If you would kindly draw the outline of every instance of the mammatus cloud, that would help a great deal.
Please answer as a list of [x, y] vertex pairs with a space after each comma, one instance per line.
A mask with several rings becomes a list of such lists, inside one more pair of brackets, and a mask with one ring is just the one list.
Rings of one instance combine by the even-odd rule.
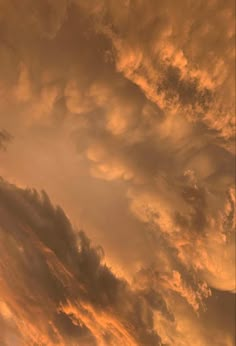
[[[115, 60], [117, 69], [141, 88], [147, 97], [164, 110], [175, 114], [180, 112], [194, 121], [201, 120], [209, 126], [219, 132], [219, 136], [225, 137], [232, 140], [235, 132], [234, 109], [234, 78], [231, 73], [234, 69], [234, 56], [235, 52], [234, 39], [234, 19], [233, 10], [235, 5], [233, 1], [227, 1], [223, 4], [219, 1], [205, 3], [201, 1], [197, 3], [184, 1], [177, 5], [172, 2], [164, 2], [154, 1], [150, 3], [138, 2], [127, 2], [125, 6], [120, 6], [113, 1], [100, 12], [101, 22], [98, 24], [111, 39], [115, 49]], [[181, 20], [184, 12], [187, 20]], [[135, 22], [139, 22], [139, 26], [135, 26]], [[129, 14], [132, 10], [132, 20]], [[145, 37], [150, 37], [146, 41]]]
[[[62, 211], [52, 206], [45, 194], [39, 195], [2, 182], [2, 250], [1, 263], [8, 263], [16, 274], [12, 279], [6, 267], [2, 266], [4, 299], [0, 302], [1, 314], [0, 322], [7, 341], [43, 337], [38, 343], [77, 344], [79, 339], [85, 344], [117, 345], [153, 343], [176, 346], [233, 346], [235, 329], [233, 315], [235, 284], [235, 74], [235, 53], [234, 6], [233, 1], [147, 1], [60, 1], [56, 3], [47, 0], [31, 2], [26, 0], [19, 2], [0, 1], [1, 40], [0, 45], [0, 128], [7, 128], [16, 138], [6, 155], [1, 156], [0, 174], [20, 186], [33, 186], [45, 189], [49, 195], [63, 207], [74, 222], [83, 224], [90, 237], [100, 240], [106, 251], [106, 260], [113, 269], [104, 266], [100, 250], [93, 248], [85, 236], [73, 229]], [[0, 133], [0, 149], [4, 147], [8, 139]], [[37, 326], [30, 318], [33, 310], [38, 312]], [[113, 273], [117, 270], [124, 279], [120, 280]], [[31, 268], [27, 259], [32, 257]]]
[[[211, 293], [205, 284], [185, 282], [185, 278], [176, 270], [171, 273], [158, 271], [155, 263], [153, 267], [140, 270], [132, 284], [128, 284], [125, 280], [118, 278], [106, 265], [103, 260], [103, 250], [99, 247], [93, 247], [86, 235], [73, 229], [70, 222], [61, 208], [53, 206], [45, 192], [40, 194], [33, 190], [19, 188], [1, 179], [0, 190], [0, 226], [1, 248], [0, 274], [1, 284], [0, 318], [1, 328], [5, 331], [1, 335], [1, 343], [5, 346], [30, 344], [45, 345], [122, 345], [171, 345], [175, 341], [179, 346], [194, 342], [194, 334], [198, 336], [199, 343], [193, 345], [207, 345], [212, 338], [220, 345], [233, 345], [231, 337], [226, 334], [213, 336], [202, 333], [197, 316], [190, 311], [202, 311], [203, 297], [208, 297]], [[193, 328], [193, 336], [183, 336], [189, 328]], [[188, 317], [184, 321], [183, 310]], [[183, 298], [188, 304], [183, 304]]]
[[[94, 142], [86, 151], [87, 157], [93, 162], [92, 173], [97, 177], [110, 180], [123, 179], [128, 182], [132, 210], [143, 222], [151, 222], [171, 248], [175, 248], [178, 260], [186, 267], [192, 268], [207, 278], [213, 286], [235, 292], [234, 248], [233, 241], [235, 232], [234, 207], [235, 202], [234, 187], [234, 156], [235, 132], [234, 79], [231, 74], [234, 69], [234, 19], [230, 10], [232, 2], [221, 3], [217, 1], [206, 6], [201, 2], [196, 6], [183, 2], [179, 7], [172, 3], [144, 2], [118, 4], [114, 2], [94, 8], [78, 2], [91, 15], [96, 14], [94, 26], [110, 39], [113, 46], [113, 57], [116, 68], [129, 80], [139, 87], [146, 97], [136, 110], [134, 100], [131, 107], [124, 106], [121, 110], [122, 100], [117, 101], [118, 106], [113, 105], [111, 90], [97, 86], [95, 95], [98, 107], [104, 107], [107, 113], [106, 132], [103, 127], [100, 134], [97, 128]], [[147, 99], [157, 105], [153, 112]], [[190, 20], [182, 21], [182, 15], [184, 11]], [[219, 261], [215, 259], [217, 253], [224, 254]], [[212, 30], [221, 24], [222, 30]], [[94, 86], [88, 94], [94, 96]], [[225, 271], [230, 272], [229, 278], [224, 276]], [[193, 45], [190, 41], [190, 36], [195, 38]], [[207, 47], [209, 58], [204, 57]], [[225, 48], [230, 54], [225, 55]], [[134, 23], [139, 23], [138, 28]]]

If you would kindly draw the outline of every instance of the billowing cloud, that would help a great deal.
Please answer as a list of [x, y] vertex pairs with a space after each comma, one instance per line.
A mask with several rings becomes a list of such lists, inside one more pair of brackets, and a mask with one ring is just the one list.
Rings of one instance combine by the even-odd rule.
[[[14, 182], [16, 186], [2, 182], [2, 224], [3, 244], [9, 244], [9, 254], [3, 245], [1, 263], [8, 261], [16, 275], [14, 286], [10, 284], [9, 274], [3, 266], [2, 278], [5, 283], [5, 297], [0, 304], [5, 340], [12, 335], [18, 340], [43, 335], [45, 343], [77, 344], [79, 339], [85, 344], [109, 345], [159, 343], [170, 346], [208, 345], [233, 346], [233, 328], [215, 315], [224, 303], [227, 307], [224, 313], [233, 322], [231, 307], [235, 305], [235, 150], [235, 54], [234, 1], [181, 1], [96, 1], [37, 1], [33, 4], [25, 0], [19, 5], [17, 1], [1, 2], [0, 85], [0, 128], [8, 130], [15, 138], [6, 154], [1, 152], [0, 173], [5, 179]], [[47, 196], [25, 190], [27, 186], [45, 190], [65, 211], [53, 207]], [[85, 235], [70, 224], [82, 226], [94, 243], [101, 243], [107, 255], [92, 246]], [[0, 134], [0, 149], [4, 149], [10, 138], [3, 130]], [[38, 311], [37, 324], [29, 320], [34, 308]], [[34, 273], [28, 266], [30, 257]]]
[[[41, 344], [76, 344], [81, 343], [85, 345], [105, 344], [116, 345], [120, 344], [131, 345], [137, 345], [141, 344], [156, 345], [160, 344], [160, 338], [154, 330], [153, 313], [148, 304], [141, 294], [132, 290], [125, 281], [117, 278], [106, 265], [101, 263], [102, 249], [91, 246], [89, 240], [83, 232], [75, 233], [68, 219], [60, 208], [54, 208], [45, 193], [39, 194], [32, 190], [23, 190], [2, 180], [0, 189], [1, 235], [1, 298], [3, 302], [1, 311], [4, 319], [13, 319], [22, 338], [22, 342]], [[6, 334], [5, 341], [6, 345], [10, 345], [11, 341]]]
[[[136, 2], [126, 2], [126, 6], [111, 2], [100, 15], [101, 20], [98, 24], [111, 39], [115, 49], [115, 58], [117, 69], [142, 89], [146, 96], [154, 102], [162, 109], [175, 114], [179, 112], [195, 121], [200, 119], [210, 127], [218, 131], [220, 136], [233, 139], [235, 129], [234, 114], [234, 78], [232, 74], [234, 70], [234, 20], [233, 9], [235, 5], [233, 1], [227, 1], [223, 4], [219, 1], [211, 2], [207, 4], [201, 1], [197, 5], [190, 1], [184, 1], [180, 3], [152, 1], [148, 3], [138, 1]], [[183, 21], [183, 12], [186, 19]], [[132, 10], [132, 17], [129, 15]], [[139, 23], [138, 28], [135, 23]]]

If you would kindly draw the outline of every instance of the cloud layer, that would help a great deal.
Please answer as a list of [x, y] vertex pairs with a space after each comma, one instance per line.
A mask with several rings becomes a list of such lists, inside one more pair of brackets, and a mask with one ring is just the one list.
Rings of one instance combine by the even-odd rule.
[[[118, 0], [68, 1], [17, 1], [0, 1], [0, 74], [0, 140], [0, 175], [6, 179], [1, 181], [1, 275], [0, 326], [4, 331], [1, 342], [7, 345], [24, 343], [73, 345], [153, 345], [184, 346], [233, 345], [234, 333], [232, 309], [235, 305], [235, 172], [235, 22], [233, 1], [164, 1]], [[94, 244], [101, 243], [106, 252], [91, 245], [86, 235], [78, 231], [82, 226]], [[224, 304], [226, 309], [222, 318], [215, 318]], [[47, 192], [42, 194], [28, 189], [29, 185]], [[48, 195], [66, 211], [53, 206]], [[37, 321], [32, 321], [32, 313], [37, 315]]]
[[[3, 315], [6, 320], [10, 319], [15, 325], [15, 333], [22, 337], [22, 343], [50, 344], [76, 344], [91, 345], [95, 344], [154, 345], [160, 344], [160, 338], [154, 330], [153, 314], [151, 309], [142, 294], [132, 290], [126, 282], [116, 277], [106, 265], [101, 263], [102, 249], [92, 247], [89, 240], [83, 232], [76, 233], [61, 208], [54, 208], [45, 192], [40, 195], [35, 191], [22, 190], [1, 180], [0, 196], [1, 216], [1, 294]], [[11, 334], [6, 330], [6, 335], [3, 339], [6, 345], [11, 345]]]

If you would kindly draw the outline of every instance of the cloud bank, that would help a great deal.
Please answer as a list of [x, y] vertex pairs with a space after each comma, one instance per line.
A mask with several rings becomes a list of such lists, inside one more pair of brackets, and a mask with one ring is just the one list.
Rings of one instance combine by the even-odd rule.
[[[62, 210], [53, 206], [45, 193], [39, 194], [33, 190], [23, 190], [2, 180], [0, 189], [1, 221], [1, 293], [3, 316], [15, 326], [15, 333], [22, 338], [22, 343], [32, 343], [49, 345], [54, 344], [88, 345], [105, 344], [116, 345], [120, 344], [129, 345], [145, 344], [150, 345], [160, 345], [160, 338], [154, 330], [153, 314], [151, 309], [141, 293], [132, 290], [126, 282], [116, 277], [106, 265], [101, 262], [102, 252], [101, 248], [92, 247], [89, 240], [83, 232], [76, 233]], [[3, 341], [6, 345], [10, 345], [12, 336], [7, 337], [10, 333], [6, 328], [6, 335]]]

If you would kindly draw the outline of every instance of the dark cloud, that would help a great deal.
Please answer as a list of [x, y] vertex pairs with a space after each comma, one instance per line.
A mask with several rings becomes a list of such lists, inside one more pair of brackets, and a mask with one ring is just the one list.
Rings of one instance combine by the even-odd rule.
[[[22, 186], [42, 187], [78, 222], [86, 225], [85, 229], [93, 239], [99, 239], [106, 250], [106, 260], [113, 269], [107, 268], [101, 249], [93, 247], [84, 233], [74, 231], [63, 210], [54, 207], [46, 194], [18, 188], [1, 182], [1, 225], [2, 249], [0, 259], [3, 282], [1, 292], [6, 301], [1, 309], [11, 317], [0, 320], [5, 330], [13, 329], [27, 340], [40, 332], [43, 337], [32, 342], [42, 344], [76, 344], [78, 338], [83, 345], [158, 344], [161, 336], [164, 344], [186, 346], [207, 346], [211, 343], [232, 346], [232, 330], [222, 324], [221, 335], [215, 331], [220, 323], [210, 315], [204, 320], [203, 312], [211, 298], [213, 313], [222, 310], [215, 300], [214, 289], [235, 291], [235, 220], [234, 215], [235, 195], [234, 191], [235, 165], [235, 103], [234, 86], [235, 54], [234, 1], [148, 1], [134, 0], [52, 1], [50, 0], [0, 2], [0, 74], [1, 113], [0, 128], [6, 128], [16, 137], [7, 155], [2, 155], [0, 174]], [[5, 131], [0, 132], [0, 150], [5, 148], [10, 139]], [[128, 279], [130, 284], [114, 275], [116, 271]], [[20, 320], [27, 321], [28, 329], [24, 327]], [[31, 315], [37, 315], [33, 323]]]
[[[232, 335], [232, 340], [235, 340], [235, 316], [236, 300], [236, 296], [227, 292], [223, 292], [212, 289], [212, 295], [209, 299], [207, 303], [207, 307], [206, 312], [202, 317], [204, 321], [210, 320], [212, 325], [214, 325], [219, 331], [224, 325], [224, 329], [228, 331], [229, 335]], [[218, 313], [219, 310], [222, 313]], [[223, 346], [223, 342], [222, 345]]]
[[[184, 107], [186, 106], [192, 108], [194, 112], [196, 117], [203, 116], [210, 108], [213, 97], [212, 92], [208, 89], [203, 87], [202, 91], [199, 87], [197, 78], [193, 79], [186, 80], [182, 78], [180, 69], [172, 66], [163, 67], [163, 79], [157, 87], [157, 93], [165, 92], [167, 102], [172, 106], [176, 101]], [[177, 100], [175, 99], [177, 95]]]
[[[148, 98], [157, 104], [162, 109], [172, 111], [178, 111], [190, 119], [199, 119], [210, 128], [217, 129], [223, 137], [234, 137], [235, 130], [234, 117], [234, 98], [233, 94], [234, 84], [232, 73], [235, 69], [234, 62], [234, 19], [232, 14], [235, 5], [232, 0], [223, 3], [217, 0], [206, 5], [202, 0], [197, 5], [191, 1], [184, 1], [178, 6], [172, 2], [153, 1], [146, 3], [142, 1], [128, 2], [119, 5], [112, 2], [108, 5], [104, 6], [104, 10], [96, 14], [101, 18], [103, 30], [110, 38], [113, 43], [115, 52], [115, 58], [117, 69], [129, 79], [140, 87]], [[183, 21], [183, 14], [187, 20]], [[138, 21], [139, 26], [135, 25]]]
[[6, 150], [6, 148], [9, 142], [11, 141], [12, 137], [6, 130], [0, 130], [0, 150]]
[[[57, 344], [60, 340], [66, 344], [71, 340], [75, 343], [82, 343], [90, 345], [96, 344], [99, 339], [94, 330], [90, 330], [92, 324], [99, 325], [114, 342], [119, 343], [119, 338], [128, 344], [140, 344], [156, 345], [160, 344], [160, 339], [154, 330], [153, 313], [151, 308], [141, 294], [131, 290], [127, 283], [117, 278], [106, 265], [101, 263], [101, 249], [92, 247], [86, 235], [82, 232], [76, 234], [64, 213], [60, 208], [54, 208], [44, 191], [40, 196], [35, 190], [23, 190], [2, 180], [0, 191], [1, 235], [1, 277], [4, 282], [1, 292], [1, 296], [7, 304], [21, 332], [21, 338], [32, 342], [34, 333], [27, 335], [21, 323], [25, 323], [29, 331], [33, 330], [36, 335], [36, 340], [40, 340], [40, 334], [51, 344]], [[66, 308], [68, 304], [75, 309], [77, 313], [66, 313]], [[31, 317], [34, 311], [39, 311], [33, 322]], [[97, 318], [89, 316], [89, 311], [97, 314]], [[111, 330], [106, 326], [106, 320], [113, 326]], [[105, 320], [100, 321], [102, 315]], [[85, 324], [88, 318], [88, 326]]]

